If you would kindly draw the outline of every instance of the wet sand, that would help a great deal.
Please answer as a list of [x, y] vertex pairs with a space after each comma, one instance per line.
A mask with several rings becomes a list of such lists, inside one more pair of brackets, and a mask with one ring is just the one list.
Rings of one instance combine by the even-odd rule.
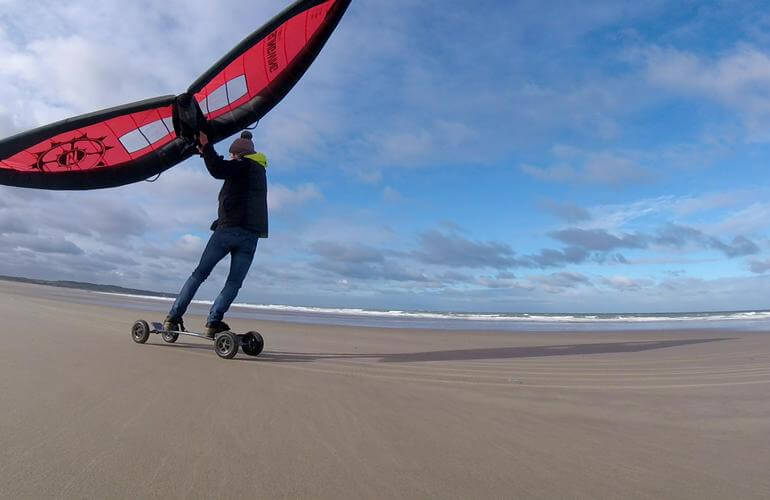
[[[230, 326], [239, 331], [258, 329], [266, 338], [265, 352], [256, 359], [241, 354], [229, 361], [217, 358], [209, 342], [183, 338], [169, 346], [154, 334], [146, 345], [134, 344], [129, 333], [134, 319], [160, 320], [158, 313], [74, 303], [66, 290], [0, 281], [0, 498], [23, 498], [759, 498], [770, 498], [770, 333], [716, 330], [579, 333], [524, 333], [405, 330], [305, 325], [233, 319]], [[201, 325], [203, 317], [190, 316], [188, 326]]]

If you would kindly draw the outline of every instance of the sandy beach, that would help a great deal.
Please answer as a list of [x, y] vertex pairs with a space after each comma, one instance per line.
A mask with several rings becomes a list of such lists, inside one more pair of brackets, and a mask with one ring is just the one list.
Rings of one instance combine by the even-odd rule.
[[[1, 342], [0, 355], [0, 498], [741, 498], [770, 498], [770, 333], [717, 330], [578, 333], [529, 333], [407, 330], [307, 325], [234, 319], [230, 325], [237, 331], [259, 329], [267, 340], [264, 354], [258, 358], [218, 359], [208, 342], [181, 338], [176, 345], [167, 345], [155, 334], [145, 346], [133, 343], [128, 332], [135, 319], [159, 320], [158, 313], [77, 303], [65, 298], [74, 291], [0, 281]], [[203, 318], [190, 315], [187, 326], [201, 325]]]

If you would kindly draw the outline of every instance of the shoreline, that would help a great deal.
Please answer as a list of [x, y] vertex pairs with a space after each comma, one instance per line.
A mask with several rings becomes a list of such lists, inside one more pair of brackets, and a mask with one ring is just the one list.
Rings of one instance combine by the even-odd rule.
[[[481, 315], [472, 319], [464, 318], [462, 314], [455, 315], [439, 313], [417, 314], [398, 311], [391, 314], [374, 311], [355, 312], [359, 310], [254, 305], [234, 303], [228, 314], [228, 318], [259, 321], [271, 321], [296, 324], [383, 328], [390, 329], [430, 329], [450, 331], [489, 331], [554, 333], [604, 331], [708, 330], [770, 331], [770, 313], [759, 313], [745, 312], [729, 318], [718, 315], [702, 318], [690, 315], [682, 318], [671, 318], [668, 313], [639, 314], [640, 318], [627, 320], [579, 318], [573, 320], [570, 315], [532, 314], [532, 318], [504, 318], [499, 317], [487, 318]], [[151, 311], [160, 315], [155, 321], [162, 320], [174, 298], [155, 296], [145, 296], [56, 286], [34, 283], [0, 282], [0, 290], [11, 289], [24, 293], [25, 287], [42, 287], [33, 294], [48, 296], [77, 304], [101, 305], [129, 310]], [[211, 301], [194, 300], [190, 307], [187, 315], [203, 316], [207, 314]]]

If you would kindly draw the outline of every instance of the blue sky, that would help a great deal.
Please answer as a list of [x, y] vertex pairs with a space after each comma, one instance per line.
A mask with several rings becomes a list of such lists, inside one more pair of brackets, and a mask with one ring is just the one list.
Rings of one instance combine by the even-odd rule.
[[[761, 2], [480, 2], [354, 0], [344, 20], [304, 79], [255, 129], [255, 143], [269, 158], [270, 238], [260, 242], [255, 262], [239, 300], [257, 303], [467, 311], [672, 311], [768, 308], [767, 288], [770, 269], [770, 187], [766, 181], [770, 123], [770, 18]], [[287, 2], [105, 2], [93, 4], [0, 0], [0, 96], [0, 137], [66, 117], [153, 96], [179, 92], [226, 51], [285, 6]], [[217, 181], [208, 178], [199, 159], [194, 158], [162, 175], [159, 181], [88, 193], [53, 193], [0, 187], [0, 273], [52, 279], [73, 279], [176, 292], [197, 262], [216, 211]], [[223, 262], [199, 295], [212, 298], [223, 283], [228, 265]]]

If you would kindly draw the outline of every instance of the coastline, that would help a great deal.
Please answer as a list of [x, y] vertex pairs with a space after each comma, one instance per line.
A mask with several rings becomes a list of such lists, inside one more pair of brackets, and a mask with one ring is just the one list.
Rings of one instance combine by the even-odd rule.
[[[298, 306], [250, 304], [235, 302], [228, 313], [228, 317], [247, 320], [362, 327], [376, 327], [396, 329], [482, 330], [520, 332], [536, 331], [543, 332], [575, 332], [641, 330], [722, 329], [770, 332], [770, 311], [727, 311], [676, 313], [558, 313], [457, 313], [424, 311], [374, 310], [341, 307], [329, 308]], [[138, 291], [107, 291], [110, 287], [106, 285], [94, 285], [96, 289], [54, 285], [41, 282], [0, 281], [0, 290], [4, 282], [20, 291], [30, 287], [39, 287], [36, 293], [79, 304], [101, 305], [125, 309], [153, 311], [161, 320], [175, 298], [166, 294]], [[188, 311], [194, 315], [206, 315], [213, 301], [193, 300]]]

